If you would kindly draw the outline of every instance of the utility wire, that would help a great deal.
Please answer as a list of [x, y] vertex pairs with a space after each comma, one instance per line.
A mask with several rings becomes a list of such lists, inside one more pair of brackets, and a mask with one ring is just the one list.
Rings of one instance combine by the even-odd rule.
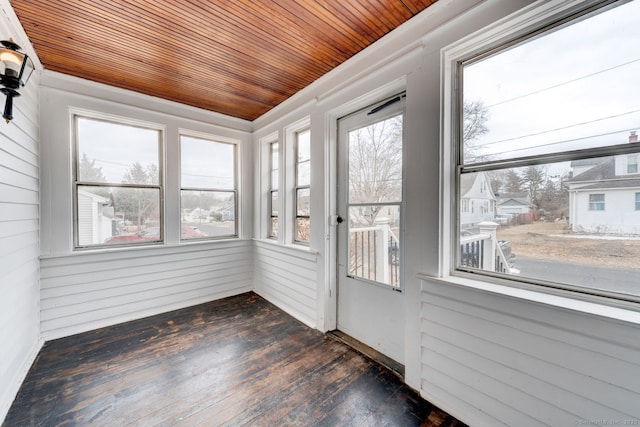
[[510, 102], [533, 95], [562, 86], [581, 80], [600, 74], [614, 70], [622, 67], [627, 66], [640, 61], [640, 58], [638, 58], [633, 60], [605, 69], [589, 74], [572, 79], [555, 85], [544, 88], [522, 95], [509, 99], [492, 104], [486, 107], [489, 108]]
[[[484, 147], [496, 144], [522, 139], [529, 137], [536, 136], [557, 131], [585, 125], [623, 116], [631, 114], [640, 112], [640, 109], [614, 115], [593, 120], [569, 125], [540, 132], [504, 139], [481, 144], [480, 146]], [[630, 129], [631, 131], [636, 129]]]
[[629, 132], [634, 130], [638, 128], [634, 128], [630, 129], [627, 129], [610, 132], [584, 137], [577, 138], [553, 142], [527, 147], [516, 148], [507, 150], [509, 153], [519, 151], [533, 150], [539, 148], [568, 143], [594, 138], [613, 135], [616, 134]]

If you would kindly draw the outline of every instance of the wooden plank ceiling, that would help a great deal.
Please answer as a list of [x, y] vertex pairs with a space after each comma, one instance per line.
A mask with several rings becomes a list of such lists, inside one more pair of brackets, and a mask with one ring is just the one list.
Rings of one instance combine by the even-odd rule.
[[243, 119], [254, 120], [426, 8], [437, 0], [107, 0], [12, 0], [12, 5], [45, 68], [51, 70], [197, 107]]

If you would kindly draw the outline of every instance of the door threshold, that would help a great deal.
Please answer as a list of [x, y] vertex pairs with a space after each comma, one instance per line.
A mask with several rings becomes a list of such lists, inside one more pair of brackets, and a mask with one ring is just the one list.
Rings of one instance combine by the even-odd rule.
[[405, 369], [404, 365], [378, 351], [341, 331], [336, 330], [326, 332], [326, 335], [344, 343], [358, 352], [380, 364], [390, 370], [404, 380]]

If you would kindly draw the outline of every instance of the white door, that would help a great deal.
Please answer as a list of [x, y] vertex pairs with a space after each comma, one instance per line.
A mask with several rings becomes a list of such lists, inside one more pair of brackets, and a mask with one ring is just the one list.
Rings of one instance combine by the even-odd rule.
[[338, 123], [338, 208], [337, 329], [373, 348], [400, 363], [404, 363], [404, 321], [401, 266], [403, 199], [403, 141], [404, 95], [399, 95], [341, 119]]

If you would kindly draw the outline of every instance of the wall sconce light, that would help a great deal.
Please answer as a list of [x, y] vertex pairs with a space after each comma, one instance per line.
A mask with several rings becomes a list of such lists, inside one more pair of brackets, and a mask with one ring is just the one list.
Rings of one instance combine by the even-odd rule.
[[31, 59], [25, 54], [20, 51], [20, 46], [15, 43], [11, 39], [0, 41], [1, 46], [0, 51], [0, 83], [4, 86], [0, 91], [6, 95], [6, 101], [4, 111], [2, 116], [8, 124], [13, 118], [12, 112], [13, 108], [13, 98], [21, 95], [17, 90], [26, 84], [34, 70], [34, 65]]

